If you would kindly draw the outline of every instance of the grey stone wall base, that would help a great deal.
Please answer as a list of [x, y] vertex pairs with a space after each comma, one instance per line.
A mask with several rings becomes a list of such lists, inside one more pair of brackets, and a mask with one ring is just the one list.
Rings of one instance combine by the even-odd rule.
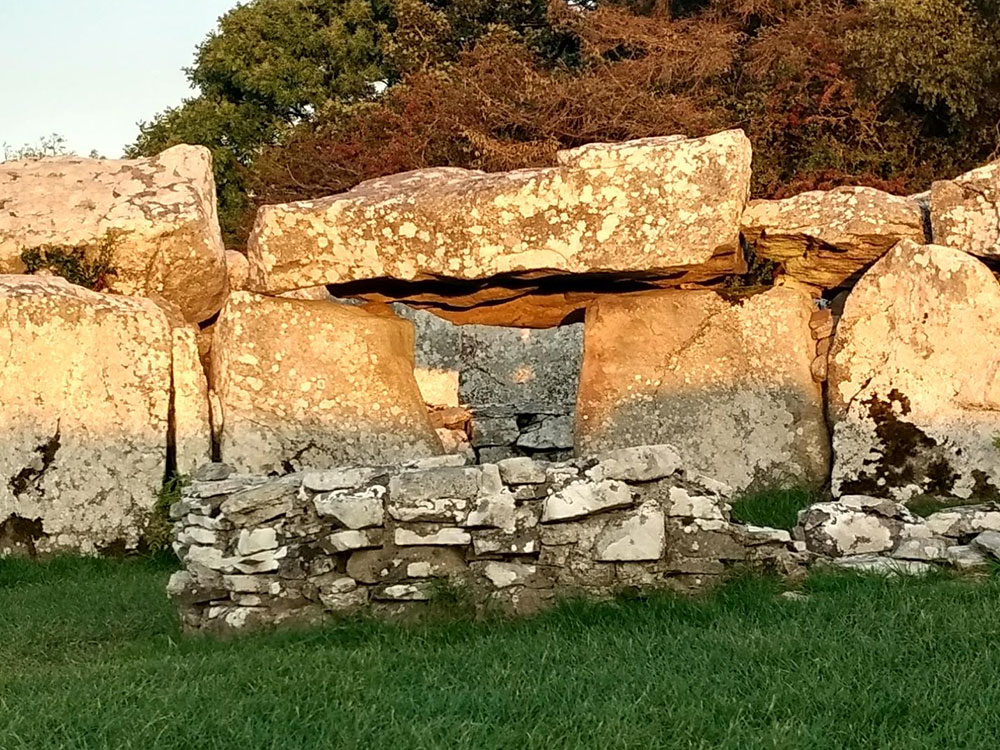
[[205, 467], [170, 511], [175, 531], [174, 548], [185, 566], [170, 579], [169, 591], [188, 630], [223, 632], [291, 623], [310, 624], [347, 613], [366, 612], [379, 617], [410, 617], [441, 608], [530, 614], [566, 596], [609, 597], [624, 591], [699, 590], [716, 584], [735, 566], [766, 568], [791, 576], [801, 575], [810, 559], [803, 545], [784, 531], [741, 525], [730, 520], [727, 487], [687, 470], [671, 446], [646, 446], [557, 463], [517, 457], [486, 465], [464, 465], [460, 456], [446, 456], [395, 467], [356, 467], [272, 477], [236, 475], [218, 464]]

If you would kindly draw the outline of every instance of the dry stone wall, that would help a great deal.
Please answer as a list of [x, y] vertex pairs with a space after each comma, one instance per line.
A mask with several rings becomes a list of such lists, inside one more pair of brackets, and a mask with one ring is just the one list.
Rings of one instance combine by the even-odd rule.
[[446, 594], [460, 592], [478, 607], [522, 613], [535, 611], [563, 595], [604, 596], [626, 590], [692, 590], [716, 582], [734, 565], [763, 566], [791, 575], [805, 563], [804, 544], [793, 542], [788, 532], [740, 525], [730, 521], [727, 486], [685, 468], [681, 457], [670, 446], [645, 446], [562, 463], [538, 462], [524, 456], [477, 466], [463, 465], [459, 457], [445, 457], [389, 467], [357, 467], [293, 474], [278, 478], [236, 474], [224, 465], [207, 466], [170, 511], [176, 527], [175, 548], [186, 568], [172, 577], [169, 588], [187, 628], [222, 631], [287, 622], [316, 622], [330, 615], [367, 610], [382, 615], [414, 614]]

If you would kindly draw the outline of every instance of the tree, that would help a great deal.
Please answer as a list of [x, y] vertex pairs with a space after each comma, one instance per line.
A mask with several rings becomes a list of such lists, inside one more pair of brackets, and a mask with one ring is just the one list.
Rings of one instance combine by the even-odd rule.
[[207, 144], [215, 154], [221, 213], [229, 242], [240, 242], [259, 203], [312, 198], [347, 189], [363, 180], [403, 170], [440, 166], [501, 170], [555, 163], [555, 150], [587, 143], [677, 133], [698, 135], [733, 126], [745, 129], [755, 146], [753, 194], [766, 198], [854, 182], [905, 192], [925, 189], [931, 179], [956, 174], [988, 158], [996, 150], [1000, 101], [1000, 2], [996, 0], [255, 0], [229, 13], [199, 49], [189, 76], [202, 93], [144, 127], [133, 153], [152, 153], [179, 142]]
[[130, 156], [150, 156], [179, 143], [202, 144], [212, 149], [220, 200], [220, 217], [228, 240], [235, 241], [244, 233], [249, 202], [246, 173], [261, 148], [278, 143], [286, 129], [338, 104], [370, 98], [375, 92], [372, 84], [386, 78], [379, 40], [385, 29], [387, 6], [379, 0], [255, 0], [232, 10], [220, 19], [219, 25], [198, 48], [193, 66], [185, 72], [200, 94], [158, 115], [152, 122], [140, 124], [140, 137], [129, 149]]

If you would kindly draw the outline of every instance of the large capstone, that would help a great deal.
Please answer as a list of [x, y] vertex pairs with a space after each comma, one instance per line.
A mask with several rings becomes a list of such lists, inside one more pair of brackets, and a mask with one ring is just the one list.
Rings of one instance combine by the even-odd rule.
[[30, 553], [79, 552], [90, 554], [114, 545], [135, 549], [153, 508], [166, 470], [173, 340], [167, 317], [152, 301], [94, 293], [58, 279], [0, 275], [0, 475], [0, 526], [23, 529], [22, 551]]
[[864, 270], [903, 238], [924, 242], [923, 210], [916, 199], [892, 195], [869, 187], [841, 187], [828, 191], [812, 191], [781, 200], [755, 200], [750, 203], [742, 218], [743, 231], [748, 241], [753, 242], [757, 256], [781, 263], [785, 273], [803, 282], [820, 287], [832, 288], [854, 283]]
[[936, 245], [919, 245], [909, 241], [900, 243], [866, 273], [847, 300], [830, 357], [829, 405], [834, 431], [833, 492], [907, 499], [918, 494], [962, 498], [995, 496], [1000, 485], [1000, 462], [994, 442], [1000, 431], [1000, 339], [995, 322], [1000, 318], [1000, 286], [987, 267], [965, 252]]
[[212, 317], [221, 307], [228, 291], [225, 251], [217, 218], [216, 193], [210, 152], [204, 147], [176, 146], [153, 158], [123, 161], [65, 158], [0, 163], [0, 274], [24, 273], [32, 253], [65, 254], [82, 247], [92, 260], [103, 242], [110, 248], [115, 275], [108, 277], [111, 292], [140, 296], [159, 295], [177, 305], [189, 322], [198, 323]]
[[932, 233], [934, 243], [949, 246], [981, 257], [997, 258], [1000, 254], [1000, 159], [973, 170], [954, 179], [933, 182], [930, 199]]
[[431, 425], [414, 376], [414, 326], [390, 314], [376, 314], [360, 308], [326, 301], [309, 301], [259, 296], [245, 292], [233, 292], [216, 325], [212, 350], [212, 381], [222, 405], [221, 459], [245, 472], [282, 472], [305, 467], [321, 469], [350, 464], [375, 464], [399, 462], [441, 453], [442, 448]]
[[[739, 222], [749, 190], [751, 147], [742, 131], [728, 131], [702, 138], [653, 138], [619, 144], [595, 144], [559, 153], [559, 166], [492, 174], [456, 169], [424, 170], [366, 182], [345, 193], [318, 200], [262, 207], [248, 244], [252, 290], [271, 293], [318, 285], [381, 281], [480, 280], [500, 276], [525, 280], [565, 274], [638, 274], [676, 277], [677, 282], [718, 276], [737, 267]], [[496, 290], [490, 290], [488, 302], [497, 303]]]
[[829, 448], [820, 387], [809, 374], [814, 349], [809, 327], [812, 303], [807, 293], [789, 287], [779, 287], [739, 302], [730, 302], [710, 291], [680, 291], [602, 300], [588, 310], [583, 364], [576, 417], [577, 451], [586, 454], [639, 445], [668, 443], [676, 447], [686, 464], [739, 490], [786, 485], [822, 486], [828, 474]]

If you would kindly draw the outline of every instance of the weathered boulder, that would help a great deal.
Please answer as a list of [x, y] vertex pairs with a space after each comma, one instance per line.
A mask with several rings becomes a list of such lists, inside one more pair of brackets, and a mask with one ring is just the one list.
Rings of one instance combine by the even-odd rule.
[[833, 427], [834, 456], [833, 494], [864, 494], [905, 499], [920, 494], [948, 497], [993, 497], [1000, 486], [1000, 462], [993, 438], [1000, 433], [1000, 338], [995, 325], [1000, 316], [1000, 286], [987, 267], [968, 254], [954, 249], [903, 241], [867, 271], [848, 298], [829, 360], [829, 412]]
[[672, 275], [689, 280], [720, 274], [720, 264], [731, 269], [737, 265], [739, 222], [749, 190], [751, 148], [742, 131], [728, 131], [698, 139], [652, 138], [621, 144], [597, 144], [559, 154], [559, 166], [493, 174], [455, 169], [431, 169], [368, 181], [345, 193], [323, 199], [261, 208], [248, 247], [252, 289], [261, 292], [281, 292], [297, 288], [371, 280], [486, 279], [500, 274], [524, 277], [573, 273], [631, 273]]
[[948, 246], [982, 257], [993, 258], [1000, 256], [1000, 159], [951, 180], [936, 181], [931, 185], [930, 204], [933, 243]]
[[131, 549], [138, 543], [165, 474], [173, 340], [167, 317], [152, 301], [93, 293], [57, 278], [0, 275], [0, 423], [0, 526], [23, 527], [23, 551], [43, 553], [68, 552], [95, 553], [117, 542]]
[[709, 291], [679, 291], [600, 301], [588, 310], [583, 361], [576, 417], [577, 452], [584, 454], [637, 445], [668, 443], [676, 447], [686, 464], [739, 490], [787, 484], [823, 485], [828, 472], [829, 450], [820, 386], [810, 376], [813, 346], [809, 325], [813, 305], [808, 295], [792, 288], [778, 287], [740, 302], [730, 302]]
[[869, 187], [842, 187], [827, 191], [811, 191], [781, 200], [751, 200], [742, 218], [743, 234], [754, 245], [758, 256], [781, 263], [787, 274], [805, 283], [827, 288], [838, 287], [853, 283], [867, 267], [903, 238], [924, 242], [923, 213], [920, 204], [912, 198], [896, 196]]
[[[837, 501], [814, 504], [800, 512], [794, 535], [805, 542], [809, 551], [831, 557], [841, 557], [866, 554], [881, 554], [890, 552], [905, 539], [922, 547], [929, 546], [932, 535], [913, 514], [902, 505], [883, 499], [856, 495], [843, 497]], [[919, 559], [919, 555], [911, 553], [904, 555], [907, 559]]]
[[66, 250], [81, 247], [95, 249], [103, 239], [114, 238], [112, 264], [118, 273], [111, 278], [111, 292], [140, 296], [158, 294], [178, 305], [189, 322], [197, 323], [208, 319], [221, 308], [227, 293], [226, 257], [217, 217], [216, 194], [210, 152], [204, 147], [176, 146], [153, 158], [121, 161], [66, 158], [0, 163], [0, 273], [22, 273], [27, 270], [21, 254], [41, 248]]
[[395, 463], [441, 453], [441, 445], [432, 428], [413, 375], [414, 333], [410, 322], [331, 302], [292, 300], [236, 292], [229, 298], [216, 327], [212, 352], [212, 384], [222, 404], [221, 453], [223, 460], [245, 472], [281, 472], [303, 466], [320, 469], [349, 464]]

